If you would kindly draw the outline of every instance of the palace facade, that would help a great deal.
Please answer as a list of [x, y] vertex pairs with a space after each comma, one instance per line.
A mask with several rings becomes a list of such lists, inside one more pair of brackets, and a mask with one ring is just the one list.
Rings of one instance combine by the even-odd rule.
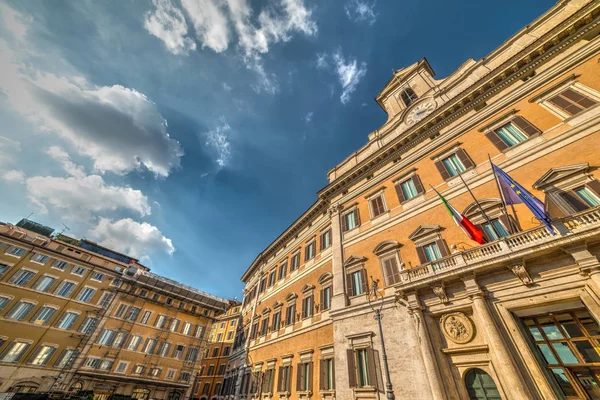
[[[587, 0], [561, 1], [478, 62], [470, 58], [448, 77], [437, 79], [426, 58], [396, 72], [375, 99], [389, 117], [383, 125], [368, 135], [368, 143], [328, 172], [329, 184], [318, 192], [318, 200], [256, 257], [241, 279], [246, 285], [242, 311], [243, 321], [226, 376], [226, 399], [385, 399], [390, 387], [398, 399], [600, 399], [600, 123], [600, 2]], [[537, 220], [524, 204], [505, 205], [491, 168], [490, 160], [542, 201], [552, 223], [552, 232]], [[435, 190], [483, 232], [487, 243], [481, 245], [469, 239], [453, 221]], [[381, 309], [389, 375], [383, 358], [382, 339], [373, 310]], [[373, 305], [372, 282], [384, 298]]]
[[77, 240], [60, 234], [51, 235], [54, 230], [24, 219], [18, 225], [0, 224], [0, 393], [32, 393], [93, 398], [97, 400], [112, 398], [160, 399], [179, 400], [193, 397], [192, 388], [207, 344], [208, 334], [215, 319], [227, 309], [228, 301], [152, 273], [137, 260], [85, 240]]

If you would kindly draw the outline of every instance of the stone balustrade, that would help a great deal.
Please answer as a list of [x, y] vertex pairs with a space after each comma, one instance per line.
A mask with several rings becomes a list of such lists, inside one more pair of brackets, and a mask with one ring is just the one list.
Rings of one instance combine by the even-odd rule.
[[567, 237], [574, 237], [591, 229], [600, 228], [600, 207], [596, 207], [554, 221], [555, 228], [554, 235], [544, 226], [540, 226], [521, 232], [516, 233], [502, 239], [467, 250], [455, 253], [444, 258], [402, 271], [402, 282], [398, 286], [408, 285], [433, 278], [438, 275], [447, 275], [450, 271], [486, 264], [495, 259], [513, 255], [519, 252], [530, 250], [535, 251], [536, 248]]

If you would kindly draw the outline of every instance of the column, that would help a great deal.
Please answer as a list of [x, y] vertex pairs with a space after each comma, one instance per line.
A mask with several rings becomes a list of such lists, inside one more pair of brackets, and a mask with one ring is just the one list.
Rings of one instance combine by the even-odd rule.
[[497, 377], [501, 382], [505, 393], [509, 399], [516, 399], [516, 400], [532, 398], [525, 382], [521, 377], [507, 346], [492, 316], [488, 306], [483, 292], [475, 281], [475, 277], [472, 275], [467, 277], [463, 278], [468, 294], [472, 301], [473, 311], [479, 323], [477, 327], [484, 332], [486, 337], [490, 352], [490, 356], [493, 362]]
[[443, 380], [438, 368], [436, 358], [425, 320], [425, 317], [422, 311], [423, 308], [420, 304], [417, 293], [414, 292], [407, 295], [408, 305], [408, 311], [414, 316], [417, 325], [416, 329], [423, 360], [432, 395], [432, 400], [443, 400], [447, 398], [442, 385]]
[[335, 204], [331, 206], [329, 210], [329, 214], [331, 222], [332, 240], [332, 268], [333, 280], [332, 284], [333, 288], [332, 306], [332, 310], [342, 309], [348, 305], [347, 297], [345, 291], [345, 277], [343, 265], [344, 261], [342, 239], [343, 241], [343, 232], [341, 231], [340, 214], [343, 206]]

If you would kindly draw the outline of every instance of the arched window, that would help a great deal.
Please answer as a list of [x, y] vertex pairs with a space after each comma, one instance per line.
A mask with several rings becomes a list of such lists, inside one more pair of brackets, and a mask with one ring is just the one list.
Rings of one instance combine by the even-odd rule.
[[393, 285], [401, 281], [400, 271], [403, 267], [398, 250], [401, 245], [397, 241], [390, 240], [382, 242], [376, 246], [373, 252], [379, 259], [385, 281], [385, 285], [388, 286]]
[[470, 400], [500, 400], [501, 397], [495, 383], [490, 375], [478, 368], [470, 369], [465, 376], [465, 384]]
[[146, 400], [149, 398], [150, 390], [145, 388], [138, 388], [133, 391], [132, 398], [134, 398], [140, 400]]
[[402, 100], [407, 107], [411, 104], [416, 100], [417, 100], [417, 96], [413, 90], [409, 87], [405, 87], [407, 88], [403, 88], [400, 94]]
[[[480, 199], [478, 204], [474, 202], [465, 208], [463, 215], [469, 219], [474, 224], [483, 232], [486, 239], [491, 242], [507, 236], [514, 231], [515, 222], [512, 217], [504, 213], [501, 200], [497, 198]], [[485, 216], [481, 213], [481, 209], [485, 211]], [[489, 218], [489, 222], [485, 217]]]
[[82, 381], [78, 381], [74, 383], [73, 383], [70, 388], [69, 390], [73, 392], [77, 392], [82, 390], [83, 388], [83, 383]]
[[14, 393], [34, 393], [36, 392], [38, 388], [38, 384], [34, 382], [22, 382], [15, 385], [9, 389], [9, 392]]

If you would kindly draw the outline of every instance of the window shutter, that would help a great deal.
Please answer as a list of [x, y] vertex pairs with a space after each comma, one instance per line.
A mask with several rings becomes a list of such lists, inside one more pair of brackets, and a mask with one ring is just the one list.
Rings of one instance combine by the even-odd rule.
[[531, 136], [540, 133], [539, 129], [538, 129], [528, 121], [524, 118], [520, 116], [517, 116], [511, 120], [518, 128], [528, 136]]
[[319, 362], [319, 377], [320, 375], [319, 384], [319, 390], [326, 390], [326, 382], [327, 378], [326, 371], [326, 364], [325, 360], [321, 359]]
[[348, 296], [354, 296], [353, 290], [352, 279], [352, 275], [350, 274], [346, 274], [346, 291]]
[[366, 349], [367, 353], [368, 365], [368, 370], [369, 382], [371, 386], [378, 387], [377, 373], [376, 368], [376, 363], [375, 354], [372, 348], [368, 348]]
[[413, 175], [411, 179], [412, 179], [414, 184], [417, 191], [417, 193], [421, 194], [425, 192], [425, 191], [419, 176], [416, 174], [414, 175]]
[[600, 196], [600, 181], [596, 180], [594, 180], [592, 181], [587, 183], [586, 186], [598, 196]]
[[320, 236], [319, 245], [319, 249], [321, 252], [324, 248], [324, 234], [323, 232]]
[[488, 235], [486, 231], [484, 230], [483, 225], [484, 224], [475, 224], [475, 227], [480, 230], [483, 234], [484, 237], [487, 242], [490, 242], [491, 240], [491, 239]]
[[596, 104], [596, 102], [581, 94], [571, 89], [566, 89], [562, 94], [563, 96], [572, 101], [578, 104], [584, 108], [588, 108]]
[[304, 249], [305, 257], [304, 256], [305, 263], [309, 258], [309, 245], [306, 245]]
[[368, 291], [368, 283], [365, 270], [364, 268], [360, 271], [362, 283], [363, 293], [367, 293]]
[[291, 365], [287, 368], [289, 368], [289, 372], [287, 376], [287, 381], [286, 386], [287, 390], [291, 392], [291, 381], [293, 373], [293, 368]]
[[354, 212], [355, 218], [356, 226], [360, 226], [361, 224], [360, 217], [360, 213], [358, 208], [357, 208], [352, 212]]
[[498, 218], [498, 219], [510, 234], [515, 233], [512, 230], [509, 218], [510, 218], [508, 215], [503, 213]]
[[340, 216], [341, 220], [342, 232], [346, 232], [348, 229], [347, 225], [346, 214]]
[[573, 115], [577, 113], [583, 109], [578, 104], [573, 104], [565, 98], [561, 97], [561, 95], [559, 94], [549, 99], [548, 101], [553, 104], [557, 106], [566, 112], [571, 115]]
[[356, 366], [354, 352], [352, 349], [347, 349], [347, 359], [348, 367], [349, 387], [352, 388], [356, 388], [357, 386], [356, 373]]
[[426, 258], [424, 250], [422, 246], [416, 246], [416, 249], [420, 264], [424, 264], [427, 263], [427, 258]]
[[267, 390], [270, 393], [274, 392], [273, 391], [274, 382], [275, 374], [275, 370], [274, 368], [269, 371], [269, 378], [270, 376], [269, 383]]
[[445, 257], [446, 257], [450, 254], [449, 251], [448, 247], [444, 239], [437, 239], [436, 242], [440, 251], [442, 258]]
[[448, 180], [450, 177], [449, 173], [448, 172], [445, 167], [441, 161], [437, 161], [436, 160], [435, 165], [438, 170], [444, 181]]
[[404, 202], [406, 199], [402, 190], [401, 183], [402, 182], [398, 182], [395, 186], [395, 189], [400, 203]]
[[329, 389], [335, 389], [335, 359], [332, 359], [332, 371], [331, 369], [332, 377], [332, 384], [333, 386]]
[[373, 350], [375, 362], [376, 376], [377, 376], [376, 385], [375, 385], [378, 389], [379, 391], [383, 392], [383, 391], [385, 387], [383, 381], [383, 375], [381, 366], [381, 362], [378, 350]]
[[278, 379], [277, 390], [278, 392], [282, 392], [283, 386], [283, 368], [285, 367], [280, 366], [278, 369]]
[[320, 299], [319, 305], [319, 309], [321, 312], [324, 308], [324, 289], [321, 289], [320, 292], [320, 296], [319, 301]]
[[466, 170], [467, 169], [474, 167], [474, 163], [473, 162], [467, 154], [464, 149], [459, 148], [456, 153], [457, 156], [462, 163]]
[[304, 389], [312, 392], [313, 386], [313, 362], [309, 362], [308, 365], [308, 387]]
[[508, 148], [509, 146], [497, 135], [495, 131], [488, 131], [490, 132], [485, 133], [486, 138], [491, 141], [494, 146], [501, 152], [502, 152]]
[[588, 208], [587, 204], [583, 203], [576, 195], [569, 191], [570, 192], [561, 192], [560, 194], [577, 212], [585, 210]]
[[308, 298], [304, 298], [302, 302], [302, 316], [303, 318], [307, 316], [307, 308]]

